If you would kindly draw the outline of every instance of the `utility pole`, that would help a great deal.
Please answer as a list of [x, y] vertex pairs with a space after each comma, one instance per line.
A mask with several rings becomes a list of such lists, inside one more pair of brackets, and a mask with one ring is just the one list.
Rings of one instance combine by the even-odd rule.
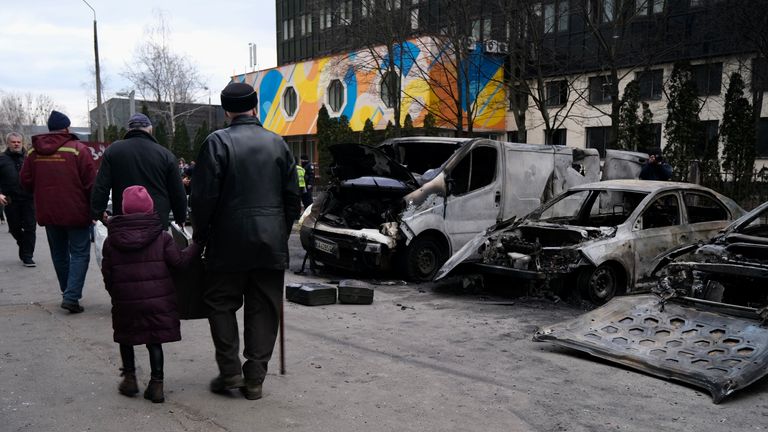
[[92, 10], [94, 18], [93, 21], [94, 43], [95, 64], [96, 86], [97, 107], [96, 107], [98, 127], [97, 130], [97, 138], [99, 142], [104, 142], [104, 122], [105, 114], [104, 112], [105, 108], [102, 103], [99, 56], [98, 51], [97, 24], [95, 9], [85, 0], [81, 0]]

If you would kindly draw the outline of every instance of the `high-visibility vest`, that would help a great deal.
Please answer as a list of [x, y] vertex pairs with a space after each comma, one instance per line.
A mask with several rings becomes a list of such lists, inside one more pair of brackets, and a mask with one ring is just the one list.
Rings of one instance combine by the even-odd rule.
[[306, 185], [305, 180], [305, 169], [300, 165], [296, 165], [298, 181], [298, 185], [300, 189], [305, 189]]

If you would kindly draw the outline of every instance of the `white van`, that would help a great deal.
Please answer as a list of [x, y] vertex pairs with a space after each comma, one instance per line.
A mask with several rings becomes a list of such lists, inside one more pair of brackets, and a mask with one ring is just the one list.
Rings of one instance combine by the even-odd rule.
[[[330, 168], [331, 184], [304, 213], [300, 222], [301, 243], [314, 264], [369, 272], [398, 268], [407, 279], [420, 281], [431, 280], [445, 261], [475, 235], [501, 221], [514, 217], [522, 217], [546, 201], [573, 186], [600, 180], [600, 160], [597, 150], [557, 146], [501, 142], [484, 139], [460, 139], [425, 137], [413, 137], [389, 140], [376, 147], [353, 144], [341, 144], [330, 147], [334, 162]], [[646, 154], [631, 154], [636, 170], [622, 170], [621, 175], [636, 178]]]

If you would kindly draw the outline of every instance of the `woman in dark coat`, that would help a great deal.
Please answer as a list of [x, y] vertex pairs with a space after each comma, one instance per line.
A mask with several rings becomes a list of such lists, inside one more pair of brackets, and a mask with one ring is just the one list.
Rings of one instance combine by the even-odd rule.
[[164, 401], [163, 388], [163, 357], [162, 344], [181, 340], [179, 315], [177, 310], [176, 295], [169, 267], [184, 267], [200, 250], [194, 243], [181, 252], [171, 236], [163, 230], [159, 215], [155, 212], [152, 199], [143, 186], [130, 186], [124, 190], [122, 203], [123, 214], [110, 219], [108, 226], [108, 234], [103, 247], [102, 271], [106, 288], [112, 299], [112, 318], [115, 342], [119, 344], [123, 364], [122, 373], [123, 379], [118, 388], [121, 394], [132, 396], [138, 393], [133, 346], [145, 344], [149, 352], [151, 372], [151, 379], [144, 394], [145, 398], [157, 403]]

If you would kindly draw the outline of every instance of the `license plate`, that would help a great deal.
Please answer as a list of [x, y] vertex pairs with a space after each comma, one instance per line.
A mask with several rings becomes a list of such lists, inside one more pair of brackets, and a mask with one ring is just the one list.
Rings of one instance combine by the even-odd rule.
[[335, 256], [337, 253], [337, 246], [335, 243], [319, 239], [315, 239], [315, 246], [318, 250]]

